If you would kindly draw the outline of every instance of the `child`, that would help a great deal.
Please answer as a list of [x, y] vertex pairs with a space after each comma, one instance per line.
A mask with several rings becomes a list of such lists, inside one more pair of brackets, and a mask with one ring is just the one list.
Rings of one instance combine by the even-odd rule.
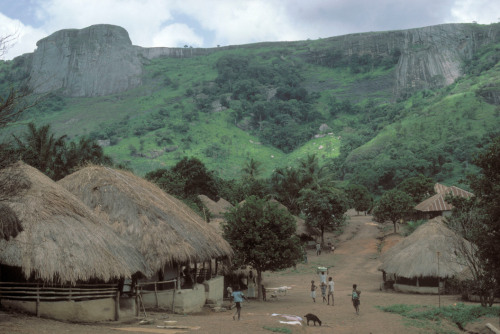
[[327, 285], [323, 282], [321, 282], [320, 287], [322, 294], [322, 296], [323, 302], [327, 301], [326, 296], [326, 289]]
[[311, 282], [311, 297], [313, 300], [313, 302], [315, 302], [317, 286], [316, 287], [315, 283], [313, 279]]
[[332, 306], [334, 306], [334, 282], [332, 277], [329, 277], [328, 288], [328, 299], [327, 303], [329, 306], [330, 295], [332, 299]]
[[235, 316], [238, 315], [238, 320], [240, 320], [241, 306], [241, 304], [243, 301], [244, 298], [248, 303], [248, 300], [240, 290], [240, 286], [238, 285], [236, 285], [235, 290], [232, 294], [233, 301], [235, 302], [236, 306], [236, 311], [234, 315], [233, 316], [233, 320], [235, 320]]
[[357, 290], [357, 285], [355, 284], [353, 284], [353, 288], [351, 296], [352, 298], [353, 305], [356, 311], [356, 314], [359, 314], [360, 296], [361, 291]]

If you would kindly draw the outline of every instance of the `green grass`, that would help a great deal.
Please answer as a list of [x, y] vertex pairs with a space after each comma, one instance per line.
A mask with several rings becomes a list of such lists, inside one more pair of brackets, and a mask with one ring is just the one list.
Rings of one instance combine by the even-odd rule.
[[275, 327], [263, 326], [263, 329], [269, 330], [269, 331], [277, 333], [284, 333], [291, 334], [292, 332], [292, 330], [288, 328], [284, 327]]
[[[484, 307], [476, 305], [467, 305], [462, 303], [458, 303], [454, 305], [440, 307], [430, 306], [415, 305], [397, 304], [385, 307], [379, 306], [375, 307], [385, 312], [398, 314], [405, 318], [405, 324], [409, 326], [425, 329], [431, 329], [438, 333], [457, 333], [462, 330], [469, 323], [476, 321], [482, 317], [496, 317], [500, 312], [500, 307], [496, 306], [492, 307]], [[439, 328], [444, 327], [444, 321], [454, 324], [456, 329]]]

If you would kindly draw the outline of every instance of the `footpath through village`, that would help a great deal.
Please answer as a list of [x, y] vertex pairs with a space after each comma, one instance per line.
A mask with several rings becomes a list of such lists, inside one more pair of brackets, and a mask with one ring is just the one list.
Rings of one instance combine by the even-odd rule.
[[[321, 255], [316, 255], [316, 249], [308, 249], [308, 263], [299, 263], [296, 267], [281, 271], [264, 273], [264, 283], [267, 288], [287, 286], [291, 288], [285, 293], [276, 293], [276, 297], [267, 296], [267, 301], [260, 302], [254, 299], [242, 303], [241, 320], [233, 320], [235, 309], [219, 312], [214, 312], [208, 308], [201, 313], [188, 315], [148, 310], [147, 315], [151, 322], [141, 325], [137, 321], [125, 323], [119, 322], [110, 322], [95, 324], [74, 324], [51, 320], [15, 313], [0, 312], [0, 333], [69, 333], [73, 334], [132, 333], [163, 333], [167, 334], [182, 333], [210, 334], [223, 333], [272, 333], [272, 330], [293, 333], [406, 333], [428, 333], [428, 329], [423, 329], [411, 325], [408, 320], [398, 315], [382, 311], [376, 306], [387, 306], [396, 304], [443, 305], [452, 305], [460, 302], [460, 296], [452, 295], [443, 296], [407, 294], [381, 290], [382, 274], [377, 269], [380, 264], [380, 254], [395, 244], [401, 237], [393, 236], [381, 242], [384, 228], [379, 224], [374, 222], [371, 216], [357, 215], [351, 211], [349, 223], [341, 235], [325, 234], [325, 244], [329, 239], [335, 246], [335, 252], [322, 251]], [[328, 267], [327, 277], [332, 277], [334, 282], [334, 305], [323, 302], [319, 286], [320, 278], [317, 272], [318, 267]], [[302, 317], [309, 313], [316, 315], [321, 320], [322, 325], [293, 325], [282, 324], [286, 319], [277, 315], [289, 315]], [[354, 309], [351, 299], [352, 285], [357, 283], [357, 288], [361, 293], [359, 315]], [[315, 303], [311, 297], [310, 288], [313, 279], [318, 286]], [[172, 329], [158, 328], [169, 322], [185, 328], [181, 329]], [[443, 323], [443, 330], [452, 329]]]

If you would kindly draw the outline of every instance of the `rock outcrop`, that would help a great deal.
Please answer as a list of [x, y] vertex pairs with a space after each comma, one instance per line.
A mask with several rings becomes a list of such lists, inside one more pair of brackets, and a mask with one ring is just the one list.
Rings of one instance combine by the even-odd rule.
[[68, 96], [102, 96], [124, 91], [142, 84], [141, 78], [143, 66], [131, 41], [126, 30], [120, 27], [111, 25], [95, 25], [81, 30], [73, 29], [61, 30], [37, 42], [37, 48], [33, 54], [31, 72], [31, 85], [36, 93], [42, 93], [57, 90]]
[[24, 55], [31, 58], [31, 84], [35, 92], [42, 93], [57, 90], [68, 96], [101, 96], [120, 92], [142, 85], [143, 62], [160, 57], [173, 57], [180, 58], [206, 55], [223, 50], [238, 48], [254, 48], [260, 45], [279, 45], [288, 48], [305, 48], [310, 50], [302, 55], [314, 54], [320, 62], [331, 56], [331, 51], [339, 51], [343, 56], [362, 55], [368, 54], [388, 57], [397, 53], [399, 57], [394, 75], [385, 77], [383, 82], [377, 82], [375, 86], [390, 88], [396, 97], [415, 90], [449, 85], [461, 75], [461, 66], [465, 60], [471, 59], [475, 51], [484, 44], [499, 41], [500, 24], [484, 26], [475, 24], [446, 24], [428, 27], [397, 31], [363, 33], [328, 38], [321, 41], [321, 50], [314, 50], [307, 41], [291, 42], [263, 43], [212, 48], [145, 48], [132, 45], [127, 31], [120, 27], [111, 25], [96, 25], [83, 29], [61, 30], [37, 42], [37, 50], [31, 55]]

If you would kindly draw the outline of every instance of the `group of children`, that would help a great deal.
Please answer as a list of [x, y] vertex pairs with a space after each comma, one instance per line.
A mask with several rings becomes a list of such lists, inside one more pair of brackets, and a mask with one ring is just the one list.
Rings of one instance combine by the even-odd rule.
[[[330, 305], [330, 295], [332, 300], [332, 306], [334, 306], [334, 282], [332, 277], [328, 277], [328, 283], [326, 283], [326, 275], [324, 271], [320, 275], [320, 286], [322, 294], [323, 302], [327, 301], [327, 305]], [[351, 297], [353, 305], [357, 314], [359, 314], [360, 296], [361, 292], [357, 289], [357, 285], [353, 283], [353, 289], [351, 293]], [[316, 293], [317, 287], [314, 280], [312, 280], [310, 289], [313, 302], [316, 302]], [[326, 293], [328, 288], [328, 294]]]

